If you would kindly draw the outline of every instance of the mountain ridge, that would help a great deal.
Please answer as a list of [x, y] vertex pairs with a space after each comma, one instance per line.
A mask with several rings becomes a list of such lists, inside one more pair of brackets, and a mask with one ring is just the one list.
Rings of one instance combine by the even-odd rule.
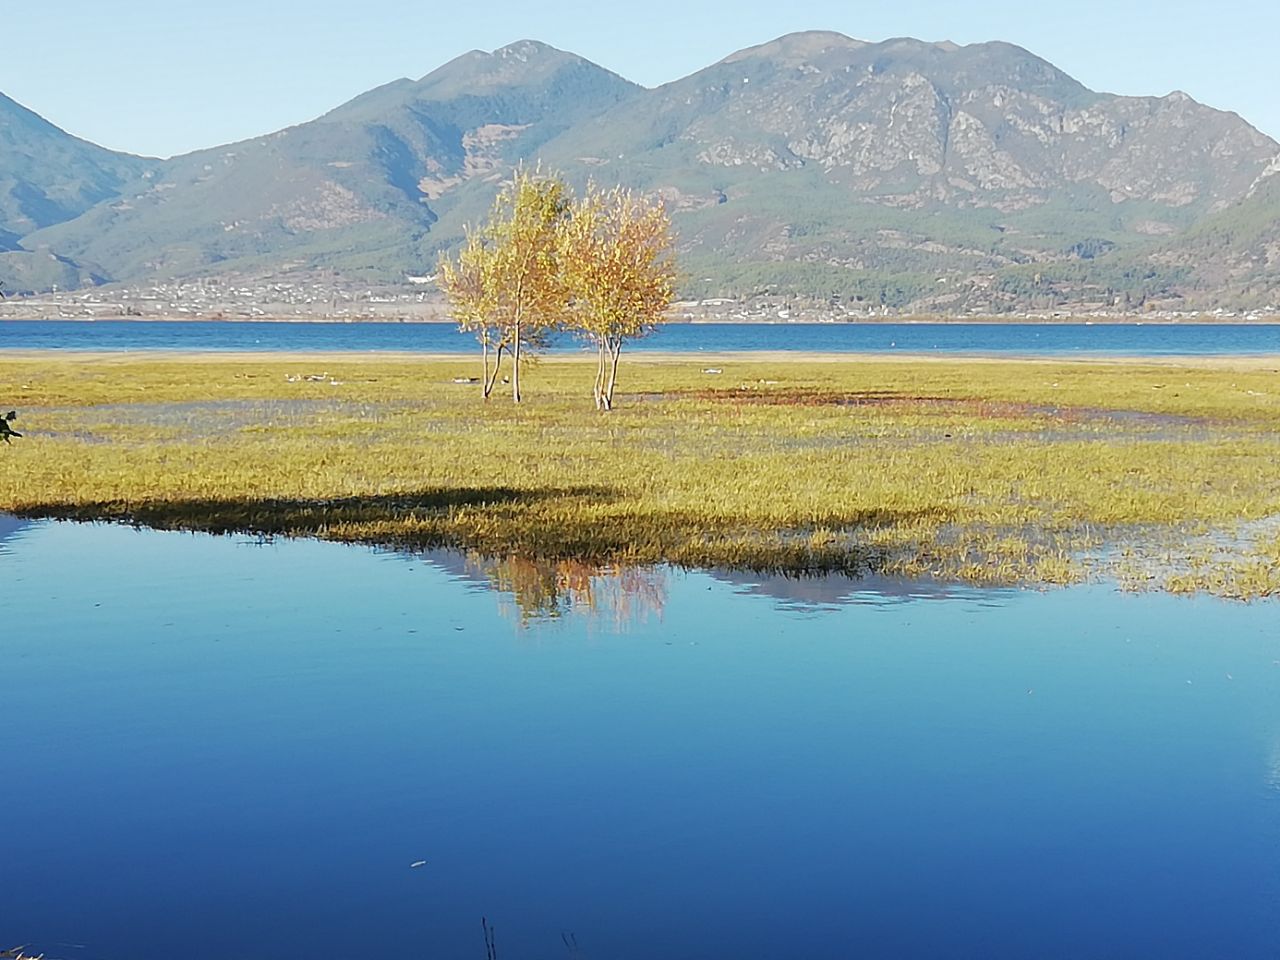
[[10, 289], [72, 287], [102, 279], [100, 275], [39, 246], [29, 250], [22, 241], [34, 231], [76, 218], [116, 195], [159, 161], [109, 150], [72, 135], [0, 92], [0, 277]]
[[[460, 55], [416, 80], [401, 77], [357, 96], [311, 121], [260, 137], [163, 161], [128, 158], [101, 197], [54, 223], [0, 222], [0, 277], [10, 282], [6, 260], [44, 251], [83, 272], [79, 282], [291, 269], [331, 270], [362, 280], [392, 281], [422, 270], [456, 243], [466, 222], [482, 217], [497, 185], [517, 163], [545, 163], [576, 183], [605, 179], [661, 194], [672, 208], [690, 272], [687, 295], [738, 295], [761, 289], [896, 307], [956, 311], [1157, 298], [1249, 303], [1274, 291], [1254, 278], [1239, 285], [1250, 242], [1266, 243], [1266, 230], [1230, 232], [1238, 267], [1206, 269], [1214, 222], [1248, 219], [1253, 206], [1268, 207], [1280, 165], [1280, 145], [1231, 113], [1207, 107], [1176, 91], [1163, 97], [1123, 97], [1095, 92], [1028, 50], [998, 41], [963, 45], [901, 38], [871, 43], [830, 31], [803, 31], [740, 50], [684, 78], [646, 89], [578, 56], [532, 39]], [[7, 175], [7, 154], [0, 148], [0, 177]], [[1183, 237], [1196, 254], [1178, 254]]]

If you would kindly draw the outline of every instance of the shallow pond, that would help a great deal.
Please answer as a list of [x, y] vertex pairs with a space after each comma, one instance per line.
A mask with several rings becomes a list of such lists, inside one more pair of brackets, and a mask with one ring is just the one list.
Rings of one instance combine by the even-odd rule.
[[338, 956], [474, 958], [486, 956], [481, 917], [493, 925], [499, 958], [1030, 958], [1274, 958], [1280, 938], [1280, 608], [1082, 588], [1043, 593], [651, 571], [608, 577], [581, 568], [475, 563], [452, 553], [410, 557], [313, 542], [268, 542], [0, 519], [0, 660], [5, 720], [0, 726], [0, 946], [28, 942], [51, 957], [120, 960]]

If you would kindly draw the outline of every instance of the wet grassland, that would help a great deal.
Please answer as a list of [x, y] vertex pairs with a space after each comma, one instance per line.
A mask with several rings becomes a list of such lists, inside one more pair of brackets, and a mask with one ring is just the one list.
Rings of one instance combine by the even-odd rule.
[[1109, 576], [1128, 586], [1257, 598], [1280, 590], [1280, 360], [1129, 362], [741, 356], [624, 359], [616, 410], [602, 415], [591, 408], [593, 362], [579, 358], [545, 358], [524, 375], [526, 399], [517, 407], [500, 391], [483, 403], [471, 358], [221, 356], [29, 356], [0, 360], [0, 406], [18, 408], [23, 438], [0, 448], [0, 510], [36, 517], [123, 521], [160, 528], [314, 537], [415, 549], [449, 546], [485, 555], [607, 566], [663, 564], [810, 573], [873, 573], [994, 584], [1056, 584]]

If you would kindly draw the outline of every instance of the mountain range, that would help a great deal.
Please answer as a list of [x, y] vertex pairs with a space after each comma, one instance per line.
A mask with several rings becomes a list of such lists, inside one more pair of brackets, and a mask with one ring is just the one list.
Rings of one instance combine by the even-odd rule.
[[1032, 53], [1007, 43], [953, 44], [901, 39], [869, 44], [830, 32], [806, 32], [740, 51], [686, 78], [649, 90], [577, 56], [531, 40], [459, 57], [418, 80], [399, 80], [367, 92], [310, 122], [257, 138], [165, 160], [126, 156], [77, 139], [0, 95], [0, 278], [11, 291], [157, 279], [329, 272], [361, 282], [395, 283], [426, 272], [487, 209], [499, 183], [521, 162], [561, 172], [571, 183], [623, 184], [663, 196], [678, 228], [688, 296], [774, 294], [942, 313], [1078, 306], [1266, 307], [1280, 300], [1280, 145], [1235, 115], [1199, 104], [1188, 96], [1124, 97], [1094, 92]]

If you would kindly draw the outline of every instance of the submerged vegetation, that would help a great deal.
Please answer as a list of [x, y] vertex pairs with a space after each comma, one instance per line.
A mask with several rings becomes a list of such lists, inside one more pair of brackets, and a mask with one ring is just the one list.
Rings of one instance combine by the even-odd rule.
[[461, 380], [469, 360], [310, 358], [40, 358], [0, 362], [0, 387], [22, 405], [27, 443], [0, 448], [0, 509], [31, 516], [124, 521], [164, 528], [306, 536], [416, 548], [454, 546], [489, 557], [609, 564], [715, 566], [803, 573], [834, 571], [957, 579], [983, 583], [1062, 583], [1105, 574], [1130, 585], [1254, 597], [1280, 591], [1280, 379], [1264, 364], [755, 359], [633, 360], [626, 403], [605, 419], [580, 417], [592, 358], [545, 358], [537, 368], [538, 390], [522, 405], [477, 405]]

